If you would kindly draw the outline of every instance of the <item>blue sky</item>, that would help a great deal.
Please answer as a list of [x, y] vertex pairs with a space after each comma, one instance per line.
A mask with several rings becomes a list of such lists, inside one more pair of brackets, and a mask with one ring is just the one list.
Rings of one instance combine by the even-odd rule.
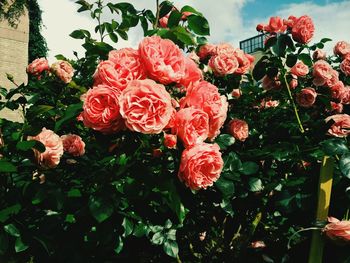
[[[330, 52], [336, 41], [343, 40], [350, 42], [350, 36], [349, 32], [350, 24], [350, 0], [328, 0], [330, 1], [320, 0], [305, 1], [297, 0], [288, 1], [266, 0], [267, 1], [258, 0], [173, 0], [174, 4], [179, 7], [186, 5], [191, 5], [204, 14], [208, 19], [211, 29], [211, 34], [210, 41], [214, 43], [225, 42], [229, 42], [235, 46], [238, 46], [239, 41], [253, 36], [257, 34], [255, 28], [258, 23], [267, 23], [270, 16], [280, 15], [284, 19], [291, 15], [300, 16], [305, 14], [311, 16], [314, 22], [316, 27], [314, 40], [317, 41], [324, 37], [332, 38], [335, 42], [327, 44], [326, 49]], [[78, 53], [83, 54], [83, 50], [81, 47], [82, 41], [72, 39], [68, 36], [74, 29], [87, 29], [92, 32], [95, 25], [86, 13], [76, 13], [78, 6], [74, 0], [61, 0], [57, 1], [49, 0], [38, 0], [43, 10], [43, 18], [44, 26], [43, 33], [47, 40], [50, 50], [49, 59], [54, 60], [54, 54], [62, 54], [68, 57], [73, 57], [72, 50], [78, 51]], [[129, 40], [118, 43], [115, 47], [118, 48], [130, 46], [135, 48], [143, 36], [140, 28], [129, 32]], [[121, 0], [131, 2], [138, 9], [148, 8], [154, 10], [155, 4], [155, 0]], [[90, 3], [94, 0], [88, 0]]]

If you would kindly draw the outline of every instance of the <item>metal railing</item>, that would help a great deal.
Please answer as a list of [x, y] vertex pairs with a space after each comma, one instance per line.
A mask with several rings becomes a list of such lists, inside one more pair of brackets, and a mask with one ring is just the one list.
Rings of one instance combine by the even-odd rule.
[[260, 35], [255, 36], [242, 41], [240, 41], [239, 46], [240, 44], [240, 49], [241, 49], [246, 53], [250, 54], [255, 52], [257, 48], [263, 48], [264, 46], [264, 42], [265, 36], [264, 34], [260, 34]]

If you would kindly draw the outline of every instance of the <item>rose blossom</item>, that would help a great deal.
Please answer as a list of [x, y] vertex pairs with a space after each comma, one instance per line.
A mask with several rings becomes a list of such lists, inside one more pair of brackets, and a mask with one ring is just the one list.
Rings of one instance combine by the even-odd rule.
[[343, 104], [350, 104], [350, 88], [349, 86], [346, 86], [343, 88], [343, 92], [341, 93], [340, 102]]
[[334, 122], [330, 128], [329, 129], [327, 133], [332, 136], [339, 137], [347, 137], [350, 132], [350, 116], [346, 114], [337, 114], [327, 117], [325, 120], [326, 123], [330, 121], [332, 121]]
[[236, 58], [236, 57], [231, 54], [224, 53], [220, 53], [219, 55], [213, 56], [209, 59], [208, 65], [213, 71], [215, 75], [219, 76], [223, 76], [235, 73], [238, 68], [239, 64], [237, 59]]
[[275, 100], [267, 100], [263, 99], [260, 104], [260, 108], [262, 109], [267, 108], [274, 108], [278, 106], [279, 105], [279, 101]]
[[346, 220], [341, 221], [333, 217], [328, 217], [328, 219], [329, 223], [324, 227], [322, 231], [331, 239], [333, 240], [346, 241], [350, 241], [350, 221]]
[[296, 102], [301, 106], [306, 108], [310, 107], [314, 104], [316, 100], [317, 94], [314, 88], [305, 88], [301, 90], [300, 93], [296, 94]]
[[253, 61], [246, 55], [241, 49], [237, 48], [236, 50], [235, 48], [234, 54], [238, 62], [238, 68], [235, 72], [235, 74], [241, 74], [239, 75], [245, 74], [247, 73]]
[[340, 68], [343, 73], [347, 76], [350, 76], [350, 52], [344, 59], [340, 65]]
[[255, 249], [260, 248], [265, 248], [266, 246], [265, 242], [263, 241], [259, 241], [261, 240], [257, 241], [251, 242], [251, 247]]
[[264, 27], [264, 30], [270, 33], [283, 33], [287, 28], [288, 27], [284, 24], [282, 18], [278, 16], [274, 17], [270, 17], [268, 25]]
[[58, 60], [58, 61], [52, 64], [50, 70], [60, 79], [65, 83], [69, 83], [71, 81], [74, 74], [74, 70], [70, 63], [66, 61]]
[[185, 60], [183, 55], [180, 49], [172, 41], [167, 39], [163, 39], [158, 36], [150, 36], [152, 37], [147, 37], [142, 40], [139, 45], [139, 51], [141, 59], [144, 65], [149, 77], [163, 84], [169, 84], [174, 82], [178, 83], [185, 75]]
[[292, 74], [298, 77], [301, 77], [307, 75], [309, 73], [309, 69], [307, 65], [306, 65], [301, 61], [298, 62], [292, 67], [290, 71], [291, 73]]
[[265, 75], [262, 80], [262, 88], [265, 90], [279, 89], [281, 85], [281, 83], [277, 75], [274, 79], [270, 79], [267, 75]]
[[229, 125], [229, 133], [236, 139], [243, 142], [248, 138], [249, 134], [249, 129], [248, 124], [243, 120], [237, 119], [233, 119], [229, 122], [228, 127]]
[[119, 110], [120, 108], [118, 99], [121, 93], [119, 89], [113, 89], [105, 85], [99, 85], [87, 91], [85, 100], [83, 106], [83, 111], [81, 115], [85, 126], [104, 133], [110, 133], [117, 132], [125, 128], [124, 121], [121, 116]]
[[[136, 79], [146, 79], [146, 73], [139, 56], [138, 50], [130, 48], [123, 48], [119, 50], [113, 50], [109, 52], [108, 60], [114, 63], [114, 65], [110, 64], [106, 64], [106, 70], [108, 70], [108, 67], [113, 66], [114, 70], [109, 68], [110, 71], [104, 71], [104, 66], [98, 67], [98, 70], [95, 75], [95, 83], [104, 83], [108, 84], [108, 78], [111, 78], [111, 86], [118, 88], [121, 90], [125, 89], [130, 81]], [[114, 75], [112, 76], [105, 75], [109, 73]]]
[[217, 45], [216, 46], [216, 53], [213, 55], [224, 54], [222, 53], [227, 54], [232, 54], [234, 53], [236, 49], [229, 43], [225, 42], [226, 43], [221, 43]]
[[174, 126], [172, 129], [172, 133], [176, 134], [181, 140], [186, 148], [194, 145], [195, 144], [200, 143], [207, 139], [209, 131], [209, 118], [207, 113], [200, 109], [196, 109], [192, 107], [184, 108], [177, 112], [175, 119]]
[[292, 28], [295, 23], [296, 22], [298, 18], [294, 16], [289, 16], [288, 19], [284, 19], [283, 22], [288, 28]]
[[179, 179], [184, 182], [186, 186], [194, 190], [197, 190], [202, 188], [205, 189], [209, 186], [212, 186], [215, 181], [219, 178], [223, 167], [223, 161], [221, 155], [219, 146], [215, 144], [200, 143], [193, 146], [193, 147], [185, 149], [182, 153], [181, 161], [178, 174]]
[[186, 98], [184, 102], [182, 102], [183, 105], [192, 106], [201, 109], [208, 114], [209, 118], [209, 132], [208, 137], [211, 141], [213, 139], [220, 133], [220, 129], [224, 123], [226, 119], [227, 115], [228, 105], [227, 100], [225, 96], [220, 96], [220, 94], [217, 87], [210, 83], [206, 81], [202, 81], [195, 84], [188, 89], [186, 94]]
[[316, 49], [313, 54], [312, 56], [314, 60], [325, 60], [326, 58], [326, 53], [324, 51], [320, 49]]
[[294, 23], [291, 30], [293, 39], [297, 42], [304, 44], [309, 43], [314, 34], [314, 29], [315, 31], [314, 25], [312, 19], [308, 16], [304, 15], [304, 16], [299, 17]]
[[331, 107], [331, 111], [337, 113], [341, 113], [343, 110], [343, 105], [342, 103], [338, 103], [331, 101], [330, 103]]
[[131, 81], [126, 89], [122, 91], [122, 93], [119, 99], [120, 109], [120, 113], [125, 120], [126, 125], [130, 130], [147, 134], [153, 134], [160, 133], [166, 126], [169, 122], [173, 113], [173, 109], [170, 95], [162, 84], [158, 84], [154, 81], [149, 79], [144, 80], [135, 80]]
[[199, 59], [204, 59], [209, 56], [211, 56], [217, 54], [216, 47], [215, 45], [211, 44], [207, 44], [200, 46], [200, 47], [198, 51], [198, 56], [201, 58]]
[[235, 99], [241, 98], [239, 97], [243, 94], [242, 93], [240, 89], [233, 89], [231, 93], [231, 96], [237, 98]]
[[313, 84], [316, 86], [331, 86], [331, 85], [336, 83], [338, 79], [338, 73], [334, 70], [332, 68], [329, 63], [323, 60], [320, 60], [316, 61], [313, 67], [313, 78], [314, 76]]
[[350, 44], [348, 42], [344, 41], [340, 41], [335, 44], [337, 45], [335, 45], [333, 50], [335, 55], [339, 55], [340, 57], [344, 57], [348, 54], [350, 53]]
[[164, 140], [163, 142], [164, 146], [170, 149], [174, 149], [176, 148], [177, 140], [177, 136], [172, 134], [168, 134], [164, 133]]
[[41, 132], [38, 135], [34, 136], [28, 136], [28, 140], [36, 140], [41, 142], [45, 147], [45, 151], [41, 154], [38, 150], [34, 149], [34, 154], [37, 162], [41, 167], [46, 168], [53, 168], [57, 166], [59, 164], [61, 156], [63, 155], [63, 144], [61, 138], [51, 130], [44, 128], [43, 128]]
[[180, 84], [187, 88], [190, 84], [197, 82], [199, 82], [202, 78], [203, 80], [203, 76], [202, 72], [198, 66], [194, 61], [187, 57], [185, 59], [185, 73], [184, 77], [180, 80]]
[[85, 144], [81, 137], [77, 135], [73, 134], [66, 134], [68, 135], [63, 135], [62, 134], [61, 139], [63, 143], [63, 147], [64, 151], [74, 156], [80, 156], [84, 155], [85, 151]]
[[289, 88], [291, 89], [295, 89], [298, 85], [298, 80], [294, 78], [293, 77], [289, 83]]
[[198, 55], [193, 51], [188, 54], [188, 58], [189, 58], [195, 62], [198, 63], [200, 62], [200, 59]]
[[342, 81], [339, 81], [336, 83], [331, 87], [330, 88], [331, 96], [333, 99], [337, 99], [337, 100], [341, 101], [344, 96], [345, 89], [344, 85]]
[[264, 30], [265, 26], [264, 24], [260, 23], [256, 26], [256, 30], [260, 32], [262, 32]]
[[167, 28], [168, 20], [170, 16], [170, 14], [168, 14], [159, 19], [159, 23], [160, 27], [165, 28]]
[[47, 71], [49, 70], [49, 66], [48, 61], [46, 58], [38, 58], [36, 59], [28, 65], [26, 70], [28, 74], [34, 75], [35, 76], [39, 76], [43, 71]]

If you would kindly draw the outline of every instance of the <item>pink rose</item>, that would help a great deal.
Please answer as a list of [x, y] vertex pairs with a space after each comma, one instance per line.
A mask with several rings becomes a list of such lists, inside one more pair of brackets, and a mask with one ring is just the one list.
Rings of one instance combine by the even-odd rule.
[[144, 80], [135, 80], [131, 81], [126, 89], [122, 91], [122, 93], [119, 99], [120, 108], [120, 112], [125, 121], [126, 125], [130, 130], [147, 134], [156, 134], [161, 132], [167, 125], [171, 119], [173, 113], [173, 109], [170, 95], [162, 84], [158, 84], [154, 81], [149, 79]]
[[120, 90], [120, 86], [121, 86], [118, 79], [118, 73], [116, 69], [115, 70], [115, 65], [112, 61], [108, 60], [107, 61], [103, 61], [99, 63], [94, 74], [94, 85], [96, 86], [100, 84], [105, 85], [111, 87], [115, 87], [115, 88]]
[[[146, 79], [146, 73], [139, 56], [138, 50], [130, 48], [123, 48], [119, 50], [113, 50], [109, 52], [108, 60], [113, 62], [114, 65], [108, 63], [102, 62], [102, 66], [97, 68], [99, 69], [95, 75], [95, 83], [104, 83], [110, 86], [118, 88], [121, 90], [125, 89], [131, 80], [140, 79]], [[115, 69], [108, 69], [111, 65]], [[108, 74], [114, 74], [113, 76], [109, 76]], [[98, 74], [100, 70], [101, 74]], [[108, 78], [112, 80], [108, 81]], [[104, 65], [106, 67], [104, 70]], [[112, 82], [110, 84], [108, 82]]]
[[350, 221], [346, 220], [339, 221], [338, 219], [331, 217], [328, 218], [329, 223], [323, 228], [323, 232], [331, 239], [333, 240], [344, 241], [350, 241]]
[[190, 84], [197, 82], [198, 82], [203, 79], [203, 75], [202, 72], [198, 66], [194, 61], [187, 57], [185, 59], [185, 73], [184, 77], [180, 80], [180, 84], [187, 88]]
[[68, 135], [63, 135], [62, 134], [61, 139], [63, 143], [63, 147], [64, 151], [74, 156], [80, 156], [84, 155], [85, 151], [85, 144], [81, 137], [77, 135], [73, 134], [66, 134]]
[[200, 143], [207, 139], [209, 131], [209, 118], [207, 113], [200, 109], [196, 109], [192, 107], [181, 109], [177, 112], [175, 119], [174, 127], [172, 129], [172, 133], [177, 135], [181, 140], [186, 148], [193, 146], [195, 144]]
[[279, 105], [279, 101], [275, 100], [267, 100], [263, 99], [260, 104], [260, 108], [262, 109], [267, 108], [274, 108], [278, 106]]
[[337, 99], [337, 100], [341, 101], [344, 96], [345, 88], [343, 82], [339, 81], [331, 87], [330, 88], [331, 96], [333, 99]]
[[266, 247], [266, 243], [265, 245], [264, 241], [255, 241], [251, 243], [251, 247], [255, 249], [260, 248], [264, 248]]
[[340, 102], [343, 104], [350, 104], [350, 88], [349, 86], [346, 86], [343, 88], [343, 92], [341, 93]]
[[313, 78], [314, 76], [313, 84], [316, 86], [331, 86], [335, 84], [338, 80], [338, 73], [334, 70], [332, 68], [329, 64], [329, 63], [323, 60], [320, 60], [316, 61], [313, 67]]
[[341, 113], [343, 110], [343, 104], [341, 103], [337, 103], [332, 101], [330, 102], [331, 106], [331, 111], [337, 113]]
[[317, 94], [314, 88], [305, 88], [301, 90], [300, 93], [296, 94], [296, 102], [301, 106], [306, 108], [310, 107], [314, 104], [316, 100]]
[[232, 54], [234, 53], [236, 49], [229, 43], [221, 43], [217, 45], [216, 46], [216, 53], [212, 55], [225, 54]]
[[236, 139], [243, 142], [248, 138], [249, 134], [249, 129], [248, 124], [243, 120], [237, 119], [233, 119], [229, 122], [228, 127], [229, 125], [229, 133]]
[[350, 76], [350, 52], [349, 55], [345, 56], [345, 57], [341, 64], [340, 63], [340, 68], [343, 73], [347, 76]]
[[339, 137], [347, 137], [350, 132], [350, 116], [346, 114], [338, 114], [327, 117], [325, 120], [325, 122], [333, 121], [334, 122], [330, 128], [329, 129], [327, 133], [332, 136]]
[[219, 178], [223, 167], [223, 161], [221, 155], [219, 146], [217, 144], [213, 144], [201, 143], [202, 144], [197, 144], [190, 148], [185, 149], [182, 153], [181, 161], [178, 174], [179, 179], [184, 182], [186, 186], [194, 190], [197, 190], [202, 188], [205, 189], [209, 186], [212, 186], [215, 181]]
[[200, 46], [200, 47], [198, 51], [198, 56], [201, 58], [199, 59], [204, 59], [209, 56], [211, 56], [217, 54], [216, 47], [215, 45], [211, 44], [207, 44]]
[[281, 87], [281, 83], [278, 77], [277, 76], [273, 79], [271, 79], [266, 75], [265, 75], [262, 80], [262, 87], [263, 89], [268, 91], [274, 89], [279, 89]]
[[[209, 131], [208, 138], [211, 140], [215, 138], [220, 132], [220, 129], [224, 123], [226, 119], [227, 115], [228, 105], [227, 100], [225, 96], [220, 96], [220, 94], [217, 87], [206, 81], [202, 81], [195, 84], [188, 89], [186, 95], [185, 104], [190, 107], [192, 106], [196, 108], [201, 109], [208, 114], [209, 118]], [[181, 103], [184, 104], [184, 102]]]
[[303, 44], [309, 43], [314, 34], [314, 29], [315, 31], [314, 25], [312, 19], [308, 16], [305, 15], [300, 17], [294, 22], [291, 32], [292, 32], [292, 36], [295, 41], [300, 43]]
[[259, 32], [260, 32], [264, 31], [265, 25], [261, 23], [260, 23], [256, 26], [256, 30]]
[[219, 55], [213, 56], [209, 59], [208, 65], [213, 71], [215, 75], [219, 76], [223, 76], [235, 73], [238, 68], [239, 64], [235, 56], [231, 55], [233, 54], [220, 53]]
[[48, 61], [46, 58], [37, 58], [27, 66], [27, 73], [35, 76], [39, 76], [43, 71], [47, 71], [49, 70], [49, 66]]
[[335, 55], [337, 55], [343, 58], [348, 54], [350, 53], [350, 44], [348, 42], [344, 41], [340, 41], [336, 43], [333, 50]]
[[231, 96], [237, 98], [235, 99], [241, 98], [239, 97], [243, 94], [242, 93], [240, 89], [233, 89], [231, 95]]
[[164, 146], [170, 149], [174, 149], [176, 148], [177, 140], [177, 136], [172, 134], [166, 134], [165, 132], [164, 136], [164, 140], [163, 142]]
[[294, 78], [289, 82], [289, 88], [291, 89], [295, 89], [298, 85], [298, 80]]
[[181, 19], [183, 20], [187, 20], [187, 17], [193, 14], [192, 12], [186, 11], [184, 12], [182, 12], [182, 16]]
[[245, 74], [248, 72], [251, 66], [252, 61], [251, 60], [248, 55], [244, 53], [241, 49], [237, 48], [236, 50], [235, 48], [234, 54], [238, 62], [238, 68], [235, 72], [235, 74], [241, 74], [239, 75]]
[[290, 71], [291, 73], [292, 74], [298, 77], [301, 77], [307, 75], [309, 73], [309, 69], [307, 65], [306, 65], [301, 61], [298, 62], [292, 67]]
[[296, 22], [298, 18], [294, 16], [289, 16], [288, 19], [285, 19], [283, 20], [284, 26], [285, 24], [288, 28], [292, 28], [295, 23]]
[[71, 81], [74, 74], [74, 70], [70, 63], [66, 61], [58, 60], [58, 61], [52, 64], [51, 67], [51, 71], [60, 79], [65, 83], [69, 83]]
[[324, 52], [324, 51], [320, 49], [316, 49], [313, 54], [313, 59], [316, 60], [325, 60], [326, 58], [326, 52]]
[[44, 128], [43, 128], [41, 132], [37, 135], [35, 136], [28, 136], [28, 140], [36, 140], [41, 142], [45, 146], [45, 150], [42, 154], [38, 150], [34, 149], [34, 153], [37, 163], [42, 167], [47, 169], [48, 168], [53, 168], [57, 166], [59, 164], [61, 156], [63, 155], [63, 144], [61, 138], [51, 130]]
[[151, 36], [143, 39], [139, 45], [139, 50], [141, 59], [145, 67], [149, 77], [163, 84], [169, 84], [174, 82], [178, 83], [185, 75], [185, 60], [183, 55], [180, 49], [170, 40], [166, 39], [162, 39], [158, 36]]
[[111, 133], [117, 132], [125, 128], [124, 121], [120, 114], [119, 98], [121, 94], [120, 89], [113, 89], [105, 85], [99, 85], [87, 91], [85, 100], [83, 106], [82, 118], [85, 126], [101, 132], [106, 134]]
[[165, 28], [167, 28], [168, 21], [170, 14], [168, 14], [159, 19], [159, 23], [160, 27]]
[[276, 16], [277, 17], [270, 17], [269, 24], [263, 29], [266, 31], [270, 33], [283, 33], [287, 28], [287, 27], [283, 22], [283, 21], [280, 17]]
[[193, 51], [188, 54], [188, 58], [192, 60], [196, 63], [199, 63], [200, 61], [200, 59], [198, 55]]

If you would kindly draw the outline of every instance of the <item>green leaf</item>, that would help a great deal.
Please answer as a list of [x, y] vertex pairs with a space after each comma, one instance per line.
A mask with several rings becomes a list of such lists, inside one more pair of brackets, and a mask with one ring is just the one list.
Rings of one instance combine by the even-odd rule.
[[80, 102], [76, 104], [72, 104], [68, 106], [63, 117], [64, 118], [62, 118], [56, 122], [54, 130], [56, 131], [65, 123], [71, 120], [77, 116], [80, 112], [82, 109], [82, 102]]
[[291, 68], [292, 67], [296, 64], [298, 57], [297, 55], [293, 54], [288, 54], [287, 57], [286, 61], [286, 65]]
[[148, 229], [147, 225], [146, 225], [141, 222], [139, 223], [135, 226], [133, 231], [133, 235], [137, 237], [141, 237], [148, 234], [149, 233], [149, 229]]
[[156, 245], [160, 245], [164, 243], [165, 239], [164, 234], [162, 232], [159, 232], [155, 233], [152, 237], [151, 242]]
[[118, 254], [122, 251], [124, 243], [123, 245], [123, 241], [121, 237], [119, 236], [117, 241], [117, 245], [115, 249], [113, 250], [117, 253], [115, 254]]
[[235, 191], [235, 187], [233, 182], [222, 177], [220, 177], [215, 183], [215, 187], [218, 188], [223, 195], [223, 196], [228, 197], [232, 196], [233, 195]]
[[15, 249], [16, 253], [18, 253], [24, 251], [30, 247], [22, 241], [21, 237], [17, 237], [16, 241], [15, 242]]
[[167, 240], [174, 240], [175, 242], [176, 238], [176, 234], [177, 230], [175, 229], [171, 229], [167, 232], [166, 236]]
[[173, 8], [173, 4], [169, 1], [163, 1], [160, 5], [159, 18], [161, 18], [168, 14], [172, 9]]
[[76, 30], [72, 32], [69, 36], [73, 37], [71, 38], [80, 39], [84, 39], [86, 37], [90, 38], [91, 36], [90, 32], [86, 30], [80, 29], [78, 30]]
[[4, 230], [9, 234], [14, 237], [20, 237], [20, 233], [17, 227], [13, 224], [9, 224], [4, 226]]
[[249, 190], [252, 192], [258, 192], [263, 190], [263, 185], [261, 179], [257, 178], [250, 178], [249, 181]]
[[178, 26], [179, 23], [181, 19], [182, 15], [179, 11], [175, 10], [173, 11], [172, 11], [168, 19], [167, 27], [168, 26], [170, 28], [177, 26]]
[[179, 250], [177, 242], [172, 240], [167, 240], [163, 245], [163, 249], [165, 253], [171, 257], [176, 258], [178, 254]]
[[141, 24], [144, 34], [145, 37], [148, 30], [148, 23], [146, 18], [142, 16], [140, 18]]
[[0, 210], [0, 222], [3, 223], [11, 216], [18, 213], [21, 209], [21, 205], [20, 204], [16, 204], [11, 206], [10, 206], [4, 209]]
[[320, 41], [320, 42], [325, 43], [333, 40], [329, 38], [322, 38]]
[[260, 59], [254, 67], [252, 72], [253, 78], [257, 81], [261, 80], [266, 74], [267, 64], [264, 60], [266, 59], [266, 57], [262, 57], [264, 58]]
[[118, 42], [118, 36], [113, 32], [112, 32], [108, 34], [111, 40], [116, 43]]
[[125, 217], [124, 216], [124, 221], [123, 219], [122, 225], [124, 229], [123, 237], [126, 237], [130, 235], [133, 231], [134, 225], [132, 221]]
[[4, 160], [0, 160], [0, 172], [6, 172], [10, 173], [13, 172], [17, 172], [17, 168], [11, 163], [9, 162]]
[[114, 208], [112, 204], [107, 200], [99, 197], [90, 197], [89, 204], [89, 209], [93, 217], [100, 223], [104, 221], [110, 217], [113, 213], [114, 212]]
[[312, 58], [310, 57], [311, 56], [305, 53], [301, 53], [303, 54], [299, 54], [298, 59], [299, 57], [299, 60], [303, 61], [304, 64], [311, 67], [313, 63], [312, 62]]
[[188, 25], [191, 30], [195, 33], [199, 35], [210, 35], [209, 23], [208, 22], [204, 17], [196, 15], [191, 15], [189, 16], [188, 17]]
[[31, 150], [35, 146], [37, 141], [35, 140], [31, 140], [27, 141], [21, 141], [16, 144], [16, 147], [18, 150], [25, 151]]
[[117, 30], [117, 32], [122, 39], [127, 40], [128, 40], [128, 36], [126, 32], [122, 30]]
[[67, 214], [65, 220], [65, 222], [71, 223], [75, 223], [76, 221], [75, 216], [72, 214]]
[[177, 38], [178, 40], [187, 45], [191, 45], [195, 44], [195, 42], [192, 36], [189, 32], [186, 31], [186, 29], [180, 26], [173, 28], [172, 31]]
[[249, 175], [256, 174], [258, 172], [259, 168], [259, 166], [254, 162], [244, 162], [242, 165], [242, 167], [240, 171], [241, 173], [245, 175]]
[[325, 153], [327, 155], [339, 155], [350, 152], [349, 151], [349, 150], [344, 139], [337, 138], [334, 138], [330, 139], [320, 142], [321, 148]]
[[170, 219], [167, 219], [164, 226], [166, 229], [170, 229], [172, 225], [172, 223]]
[[68, 197], [74, 197], [72, 198], [76, 197], [80, 197], [82, 196], [80, 191], [81, 190], [77, 189], [72, 188], [67, 194]]
[[48, 111], [49, 111], [54, 108], [53, 106], [45, 105], [38, 105], [30, 107], [27, 113], [27, 118], [30, 119], [34, 118], [41, 115], [42, 114]]
[[197, 10], [190, 6], [186, 5], [182, 7], [181, 12], [182, 13], [186, 12], [190, 12], [194, 14], [196, 14], [200, 16], [202, 16], [202, 13], [198, 12]]
[[342, 155], [339, 162], [339, 168], [342, 174], [346, 177], [350, 179], [350, 153], [349, 153]]
[[224, 163], [223, 171], [228, 171], [232, 172], [239, 171], [242, 167], [242, 163], [238, 156], [235, 152], [231, 152], [227, 155], [226, 155], [223, 157]]
[[228, 134], [220, 134], [215, 140], [215, 141], [219, 146], [221, 150], [223, 150], [227, 149], [227, 148], [235, 143], [235, 138], [232, 136]]

